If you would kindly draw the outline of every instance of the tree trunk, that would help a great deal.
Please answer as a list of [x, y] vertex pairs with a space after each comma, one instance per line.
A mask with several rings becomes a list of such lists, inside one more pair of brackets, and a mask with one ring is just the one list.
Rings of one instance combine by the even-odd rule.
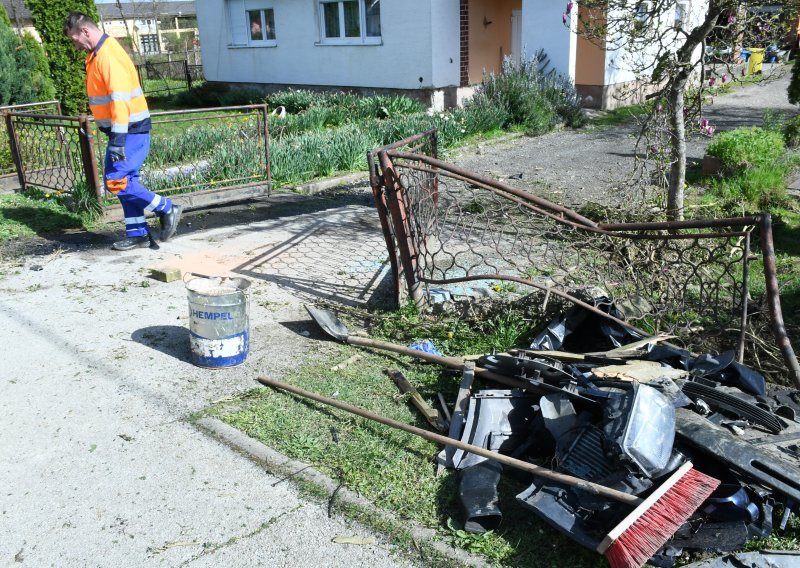
[[670, 112], [671, 161], [667, 195], [667, 218], [671, 221], [683, 220], [684, 204], [684, 191], [686, 168], [686, 139], [684, 109], [684, 100], [685, 80], [679, 80], [672, 84], [667, 93], [667, 99]]

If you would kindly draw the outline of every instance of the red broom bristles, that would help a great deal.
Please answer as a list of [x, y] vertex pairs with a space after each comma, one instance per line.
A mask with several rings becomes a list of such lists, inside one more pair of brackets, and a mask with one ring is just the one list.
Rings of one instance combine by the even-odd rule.
[[[671, 485], [653, 502], [648, 499], [635, 510], [605, 538], [613, 540], [605, 551], [605, 555], [612, 568], [639, 568], [672, 537], [679, 527], [694, 513], [719, 485], [720, 481], [693, 469], [688, 462], [672, 476], [664, 485]], [[615, 532], [620, 532], [617, 537], [613, 538]]]

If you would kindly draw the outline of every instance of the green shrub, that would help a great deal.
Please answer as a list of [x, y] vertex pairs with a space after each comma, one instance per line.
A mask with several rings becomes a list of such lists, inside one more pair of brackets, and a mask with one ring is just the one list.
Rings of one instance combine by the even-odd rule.
[[52, 84], [49, 78], [49, 70], [41, 48], [29, 34], [22, 38], [16, 35], [10, 25], [5, 9], [0, 5], [0, 105], [9, 105], [26, 103], [52, 99], [54, 95]]
[[753, 127], [751, 128], [742, 128], [720, 134], [708, 146], [707, 153], [718, 158], [722, 164], [723, 171], [730, 174], [749, 168], [768, 165], [774, 162], [782, 156], [784, 149], [784, 142], [781, 133], [760, 128]]
[[306, 90], [290, 90], [270, 94], [266, 97], [266, 101], [270, 108], [276, 108], [283, 105], [287, 112], [292, 114], [301, 112], [313, 106], [322, 105], [325, 99], [325, 95]]
[[783, 128], [783, 138], [786, 146], [793, 149], [800, 147], [800, 115], [799, 115], [785, 121]]
[[85, 90], [85, 72], [84, 68], [85, 54], [75, 49], [71, 41], [63, 32], [64, 19], [69, 12], [78, 11], [86, 14], [99, 22], [97, 9], [93, 0], [65, 0], [57, 2], [50, 0], [25, 0], [31, 12], [34, 25], [43, 41], [43, 46], [48, 59], [57, 97], [61, 102], [63, 112], [67, 115], [74, 115], [88, 110], [88, 100]]
[[540, 51], [531, 59], [523, 59], [518, 65], [507, 58], [503, 63], [502, 72], [498, 75], [486, 75], [476, 89], [474, 97], [476, 104], [486, 108], [493, 104], [502, 109], [498, 115], [505, 113], [506, 117], [503, 127], [521, 126], [531, 135], [541, 134], [550, 130], [559, 120], [570, 126], [576, 127], [584, 124], [586, 120], [584, 112], [580, 107], [580, 102], [571, 80], [546, 69], [547, 64], [544, 53]]
[[56, 98], [56, 91], [55, 86], [51, 77], [50, 66], [43, 48], [36, 38], [32, 34], [26, 32], [21, 36], [22, 48], [30, 53], [34, 62], [34, 66], [30, 73], [29, 80], [34, 91], [36, 101], [49, 101]]

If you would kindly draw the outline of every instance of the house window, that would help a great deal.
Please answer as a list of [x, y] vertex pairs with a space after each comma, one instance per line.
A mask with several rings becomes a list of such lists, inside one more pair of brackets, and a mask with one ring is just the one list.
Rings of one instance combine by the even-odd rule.
[[381, 36], [380, 13], [380, 0], [320, 0], [320, 25], [322, 42], [334, 44], [373, 44], [380, 43]]
[[226, 0], [230, 38], [230, 45], [245, 47], [261, 47], [277, 45], [274, 8], [271, 0]]
[[251, 10], [247, 10], [247, 18], [249, 30], [249, 40], [251, 44], [267, 41], [276, 41], [274, 15], [274, 10], [270, 7], [269, 9]]
[[140, 48], [142, 53], [159, 53], [160, 51], [159, 43], [157, 34], [145, 34], [140, 36]]

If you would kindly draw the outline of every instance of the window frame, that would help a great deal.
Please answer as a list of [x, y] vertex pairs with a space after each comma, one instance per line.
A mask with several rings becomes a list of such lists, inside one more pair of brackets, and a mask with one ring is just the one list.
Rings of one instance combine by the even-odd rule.
[[[319, 33], [319, 45], [382, 45], [382, 26], [381, 29], [381, 35], [375, 36], [368, 36], [366, 23], [367, 13], [366, 0], [317, 0]], [[360, 35], [357, 37], [349, 37], [345, 36], [344, 4], [348, 1], [354, 1], [358, 3], [359, 17], [359, 29]], [[338, 5], [339, 26], [339, 35], [335, 37], [327, 37], [327, 31], [325, 21], [325, 4], [334, 4]]]
[[[277, 45], [277, 36], [274, 24], [275, 18], [274, 7], [256, 7], [252, 8], [245, 4], [244, 16], [246, 20], [247, 46], [252, 47], [269, 47]], [[252, 39], [250, 31], [251, 22], [250, 17], [250, 12], [259, 12], [260, 16], [263, 39], [259, 40]], [[267, 12], [272, 11], [272, 19], [273, 23], [272, 32], [275, 37], [271, 39], [267, 37], [265, 31], [267, 28]]]
[[[278, 46], [276, 19], [274, 1], [270, 0], [224, 0], [226, 14], [228, 41], [227, 47], [232, 49], [274, 47]], [[252, 40], [251, 32], [250, 12], [260, 12], [261, 30], [265, 31], [268, 18], [267, 13], [272, 11], [273, 32], [275, 39]]]

